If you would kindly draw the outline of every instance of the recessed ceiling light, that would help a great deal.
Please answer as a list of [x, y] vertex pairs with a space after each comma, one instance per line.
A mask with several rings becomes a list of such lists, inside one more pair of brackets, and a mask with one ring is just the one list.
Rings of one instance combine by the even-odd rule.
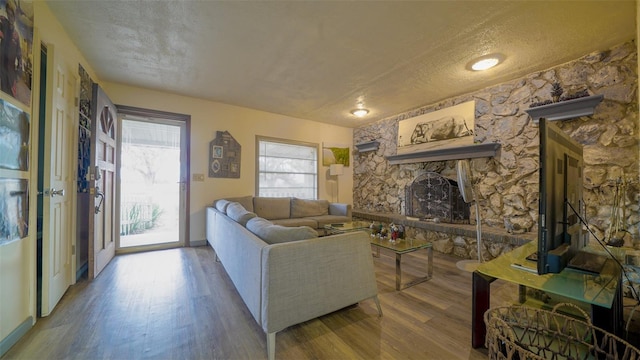
[[500, 54], [489, 54], [491, 55], [486, 55], [479, 58], [475, 59], [468, 64], [467, 68], [476, 71], [480, 71], [489, 69], [499, 64], [504, 60], [504, 56]]
[[357, 117], [362, 117], [366, 116], [369, 112], [369, 109], [359, 108], [351, 111], [351, 115], [352, 114]]

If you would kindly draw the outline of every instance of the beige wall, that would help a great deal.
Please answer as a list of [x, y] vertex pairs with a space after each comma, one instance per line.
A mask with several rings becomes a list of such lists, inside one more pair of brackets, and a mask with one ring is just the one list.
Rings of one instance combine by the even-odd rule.
[[[255, 193], [255, 136], [257, 135], [315, 143], [321, 146], [323, 141], [352, 145], [352, 129], [331, 125], [209, 101], [111, 83], [101, 84], [112, 101], [118, 104], [191, 115], [191, 155], [190, 241], [205, 240], [205, 207], [215, 199], [223, 197], [246, 195]], [[240, 179], [208, 178], [209, 142], [214, 139], [217, 131], [228, 131], [242, 146]], [[340, 202], [352, 203], [352, 167], [345, 168], [345, 174], [340, 177], [339, 190]], [[334, 198], [332, 184], [328, 184], [326, 180], [327, 167], [320, 166], [319, 198], [331, 200]], [[193, 173], [206, 175], [204, 183], [191, 181]]]
[[[352, 145], [352, 129], [330, 125], [208, 101], [110, 83], [102, 83], [55, 18], [44, 2], [35, 2], [34, 10], [36, 22], [36, 32], [51, 51], [63, 54], [66, 65], [76, 70], [80, 63], [95, 81], [102, 85], [114, 103], [165, 111], [187, 114], [191, 116], [191, 173], [205, 174], [205, 182], [191, 182], [190, 231], [192, 241], [204, 240], [204, 210], [215, 198], [255, 193], [255, 135], [260, 135], [315, 143], [330, 142]], [[31, 195], [30, 220], [31, 227], [29, 237], [0, 247], [0, 333], [0, 341], [5, 340], [9, 334], [31, 317], [35, 320], [36, 310], [36, 274], [35, 251], [36, 198]], [[208, 178], [208, 145], [218, 131], [229, 131], [242, 146], [241, 179], [218, 179]], [[352, 203], [352, 168], [348, 167], [340, 180], [340, 201]], [[333, 194], [326, 181], [326, 167], [320, 167], [320, 198], [331, 199]], [[32, 155], [37, 154], [37, 116], [32, 118]], [[31, 194], [35, 194], [37, 159], [34, 155], [30, 172]], [[37, 71], [34, 75], [34, 99], [33, 114], [38, 114], [37, 96], [39, 77]], [[33, 48], [39, 55], [39, 43]]]
[[82, 55], [71, 41], [57, 20], [50, 11], [45, 2], [36, 1], [34, 5], [34, 17], [36, 22], [34, 26], [34, 65], [34, 76], [32, 89], [31, 146], [31, 163], [28, 175], [30, 183], [29, 236], [21, 240], [0, 247], [0, 341], [4, 341], [9, 334], [31, 317], [35, 320], [36, 316], [36, 221], [37, 161], [38, 111], [39, 107], [38, 100], [40, 76], [39, 72], [40, 50], [40, 42], [47, 45], [48, 50], [63, 54], [66, 65], [70, 68], [77, 69], [80, 63], [95, 79], [95, 74]]

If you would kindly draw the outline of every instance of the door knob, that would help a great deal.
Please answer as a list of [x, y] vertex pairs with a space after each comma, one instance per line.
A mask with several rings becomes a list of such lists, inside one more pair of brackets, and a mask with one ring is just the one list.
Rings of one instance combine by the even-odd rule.
[[63, 189], [55, 190], [57, 189], [53, 188], [48, 191], [45, 190], [44, 194], [47, 195], [51, 196], [49, 197], [60, 196], [64, 196], [65, 194], [65, 190]]
[[97, 214], [101, 211], [100, 209], [104, 200], [104, 193], [100, 192], [99, 188], [97, 187], [96, 186], [96, 191], [95, 198], [100, 198], [99, 202], [95, 207], [95, 214]]
[[64, 196], [65, 194], [65, 190], [63, 189], [55, 190], [57, 189], [51, 189], [51, 197], [58, 196]]

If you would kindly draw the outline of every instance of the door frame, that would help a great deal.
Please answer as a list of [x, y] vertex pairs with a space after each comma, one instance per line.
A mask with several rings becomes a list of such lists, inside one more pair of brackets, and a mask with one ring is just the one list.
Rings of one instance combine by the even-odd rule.
[[[183, 232], [184, 242], [178, 246], [174, 243], [170, 243], [127, 248], [120, 248], [120, 235], [117, 231], [116, 238], [116, 254], [120, 254], [134, 252], [144, 250], [154, 250], [178, 247], [190, 247], [190, 183], [189, 179], [190, 175], [190, 159], [191, 143], [190, 139], [191, 127], [191, 117], [190, 115], [136, 107], [116, 104], [118, 122], [120, 123], [123, 116], [129, 116], [181, 122], [185, 125], [184, 147], [185, 151], [185, 178], [180, 180], [184, 182], [185, 190], [184, 197], [184, 227]], [[118, 151], [117, 184], [116, 211], [117, 227], [120, 228], [121, 183], [120, 179], [121, 149], [121, 137], [119, 134]], [[118, 130], [121, 131], [121, 125]]]

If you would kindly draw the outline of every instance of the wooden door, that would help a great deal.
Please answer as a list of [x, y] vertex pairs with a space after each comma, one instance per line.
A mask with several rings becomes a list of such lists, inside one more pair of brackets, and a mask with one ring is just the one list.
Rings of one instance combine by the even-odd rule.
[[74, 164], [75, 152], [73, 136], [76, 125], [74, 120], [75, 112], [74, 101], [76, 94], [76, 79], [72, 70], [68, 69], [59, 55], [53, 48], [49, 46], [49, 61], [47, 74], [50, 74], [46, 84], [52, 84], [52, 90], [47, 92], [47, 109], [52, 109], [47, 116], [45, 128], [45, 145], [43, 188], [43, 221], [42, 310], [42, 316], [48, 316], [67, 289], [74, 281], [74, 267], [71, 247], [74, 243], [75, 231], [71, 231], [74, 221], [73, 203], [75, 190], [74, 185]]
[[93, 145], [92, 154], [94, 154], [92, 171], [95, 181], [93, 191], [93, 205], [92, 209], [94, 213], [93, 240], [89, 244], [89, 277], [93, 278], [99, 274], [115, 255], [116, 224], [117, 226], [115, 201], [116, 191], [116, 155], [117, 133], [116, 108], [99, 86], [94, 83], [93, 98], [96, 105], [93, 113], [95, 117], [92, 125]]

